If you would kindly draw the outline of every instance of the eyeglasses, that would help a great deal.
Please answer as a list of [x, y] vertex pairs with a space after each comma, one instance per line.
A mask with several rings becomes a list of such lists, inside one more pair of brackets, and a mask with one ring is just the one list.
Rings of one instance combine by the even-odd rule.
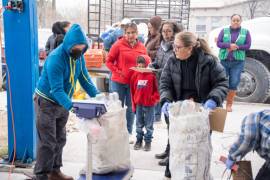
[[183, 49], [184, 48], [186, 47], [184, 46], [179, 46], [175, 44], [173, 44], [173, 49], [178, 51], [179, 50]]

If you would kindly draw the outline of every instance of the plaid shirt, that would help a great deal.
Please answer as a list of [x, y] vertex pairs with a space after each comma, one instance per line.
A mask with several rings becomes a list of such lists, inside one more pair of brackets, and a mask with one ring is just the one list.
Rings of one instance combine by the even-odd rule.
[[245, 117], [242, 123], [240, 136], [239, 136], [237, 141], [230, 148], [228, 157], [232, 160], [237, 161], [243, 158], [249, 151], [253, 150], [257, 151], [258, 154], [267, 161], [269, 161], [270, 159], [270, 110], [265, 110], [255, 113], [251, 113], [251, 114]]

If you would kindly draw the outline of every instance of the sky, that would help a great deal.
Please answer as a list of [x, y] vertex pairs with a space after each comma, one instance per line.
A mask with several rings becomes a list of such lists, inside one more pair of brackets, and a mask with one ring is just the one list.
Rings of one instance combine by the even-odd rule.
[[61, 10], [61, 9], [69, 7], [67, 8], [70, 8], [79, 4], [80, 5], [85, 4], [86, 7], [87, 5], [87, 0], [56, 0], [56, 3], [57, 9]]

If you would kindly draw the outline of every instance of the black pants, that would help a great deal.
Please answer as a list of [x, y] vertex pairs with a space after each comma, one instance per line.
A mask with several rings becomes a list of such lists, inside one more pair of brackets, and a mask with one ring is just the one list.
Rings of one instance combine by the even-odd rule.
[[[166, 125], [167, 123], [168, 136], [169, 136], [169, 117], [168, 117], [165, 115], [164, 114]], [[170, 151], [169, 137], [168, 139], [168, 140], [165, 152], [168, 153], [168, 156]]]
[[36, 119], [36, 123], [38, 139], [37, 148], [37, 157], [35, 166], [34, 171], [37, 180], [48, 180], [47, 174], [54, 170], [59, 170], [62, 165], [62, 156], [63, 148], [66, 143], [66, 124], [69, 116], [69, 112], [59, 105], [48, 100], [40, 96], [36, 95], [34, 99], [35, 103]]
[[256, 180], [270, 180], [270, 162], [265, 162], [264, 164], [260, 169], [255, 179]]
[[[169, 161], [170, 147], [169, 138], [168, 141], [167, 146], [165, 151], [168, 153], [168, 159], [165, 170], [165, 177], [171, 178], [171, 174], [169, 168]], [[169, 135], [169, 116], [168, 118], [165, 114], [165, 121], [167, 125], [168, 133]]]

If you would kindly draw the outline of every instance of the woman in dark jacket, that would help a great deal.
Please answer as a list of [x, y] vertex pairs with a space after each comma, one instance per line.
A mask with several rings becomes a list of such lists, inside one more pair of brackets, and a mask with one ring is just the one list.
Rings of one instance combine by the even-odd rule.
[[[167, 62], [162, 72], [160, 83], [160, 92], [162, 108], [162, 112], [167, 116], [169, 116], [168, 111], [170, 103], [187, 99], [192, 99], [198, 103], [203, 103], [205, 108], [209, 109], [213, 109], [218, 106], [221, 106], [227, 94], [228, 88], [228, 80], [224, 69], [221, 64], [217, 60], [217, 58], [212, 55], [208, 46], [205, 40], [198, 38], [191, 32], [180, 32], [175, 36], [174, 45], [174, 54]], [[165, 176], [170, 178], [169, 164], [169, 160], [166, 166]]]
[[[150, 63], [150, 67], [157, 69], [156, 77], [157, 77], [159, 83], [161, 73], [166, 63], [170, 57], [174, 54], [173, 47], [173, 42], [175, 34], [181, 31], [182, 30], [175, 22], [169, 21], [165, 21], [167, 22], [162, 23], [160, 31], [161, 37], [161, 43], [156, 55], [155, 61], [151, 64]], [[158, 154], [154, 156], [158, 159], [162, 159], [158, 164], [162, 166], [165, 166], [168, 159], [169, 149], [170, 149], [169, 145], [169, 141], [168, 143], [165, 152]], [[157, 122], [161, 120], [161, 107], [160, 103], [158, 103], [155, 108], [155, 121]], [[169, 126], [169, 121], [167, 117], [165, 115], [165, 119], [167, 126], [168, 128]]]
[[160, 79], [161, 73], [166, 63], [170, 56], [171, 56], [174, 54], [173, 47], [173, 42], [175, 34], [183, 30], [182, 29], [182, 28], [178, 26], [175, 22], [171, 21], [164, 21], [166, 22], [162, 23], [160, 30], [161, 37], [160, 38], [160, 42], [161, 40], [160, 46], [156, 54], [156, 56], [154, 62], [150, 64], [150, 66], [158, 70], [157, 77], [159, 81]]

